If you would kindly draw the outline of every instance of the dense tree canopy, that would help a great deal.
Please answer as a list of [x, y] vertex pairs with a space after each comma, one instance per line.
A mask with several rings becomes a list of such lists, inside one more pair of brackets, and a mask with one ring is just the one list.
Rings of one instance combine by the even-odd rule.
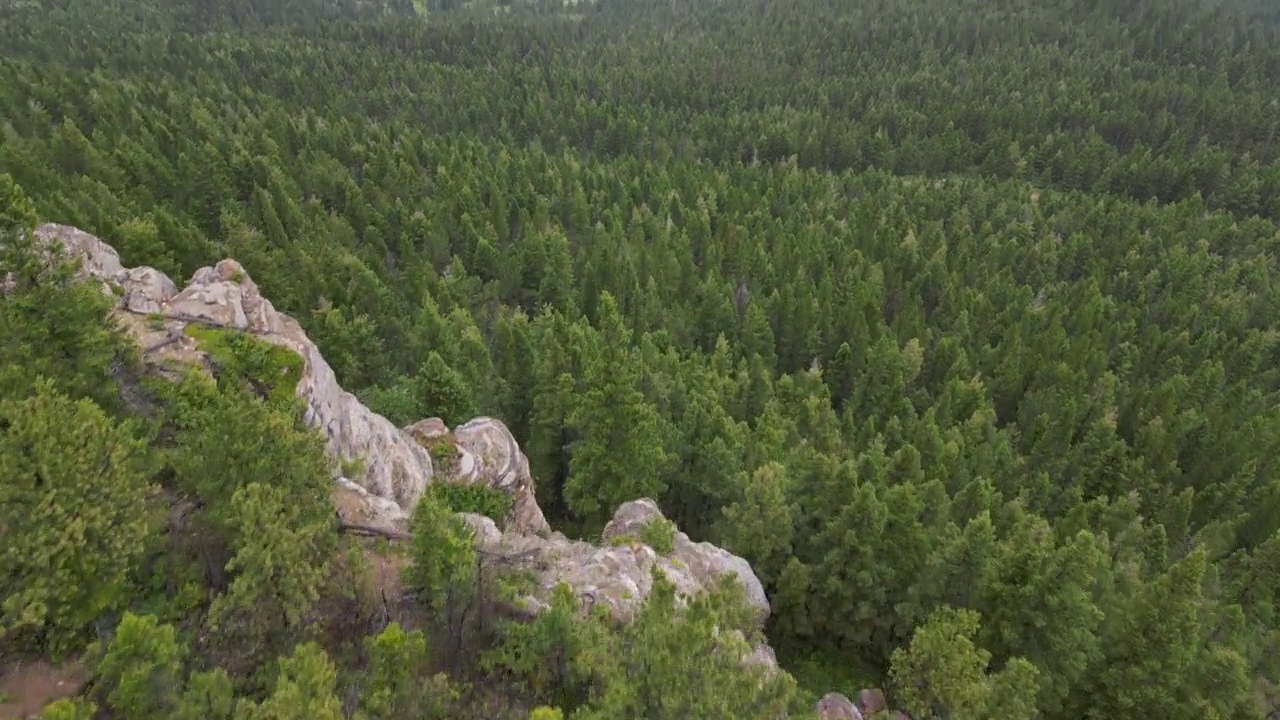
[[[0, 398], [2, 641], [81, 643], [130, 605], [160, 622], [120, 627], [186, 646], [162, 697], [139, 700], [120, 649], [93, 703], [232, 717], [378, 713], [409, 705], [462, 715], [488, 682], [502, 685], [515, 707], [555, 706], [567, 716], [740, 717], [744, 697], [770, 709], [809, 699], [689, 656], [679, 633], [716, 624], [728, 606], [713, 604], [674, 623], [663, 600], [621, 634], [555, 610], [531, 630], [487, 622], [466, 530], [435, 499], [424, 500], [406, 575], [427, 616], [422, 644], [374, 625], [346, 636], [383, 638], [368, 645], [318, 637], [342, 578], [358, 569], [328, 527], [322, 444], [302, 427], [288, 387], [255, 395], [238, 379], [287, 362], [236, 336], [203, 338], [226, 354], [221, 377], [154, 389], [160, 412], [135, 420], [115, 389], [135, 371], [100, 293], [33, 252], [28, 230], [39, 220], [74, 224], [114, 244], [126, 265], [150, 264], [180, 278], [227, 255], [241, 262], [276, 305], [300, 320], [347, 388], [400, 425], [435, 414], [455, 423], [480, 412], [502, 417], [529, 455], [540, 503], [559, 530], [593, 535], [620, 502], [648, 494], [696, 540], [715, 541], [750, 559], [772, 602], [768, 636], [807, 692], [883, 683], [893, 703], [927, 717], [1262, 717], [1280, 697], [1280, 275], [1279, 12], [1256, 1], [1095, 3], [796, 0], [410, 3], [338, 0], [57, 0], [0, 7]], [[449, 676], [435, 694], [412, 696], [384, 667], [393, 654]], [[187, 503], [196, 509], [160, 537], [142, 521]], [[73, 552], [51, 555], [53, 543], [83, 536]], [[80, 718], [89, 700], [49, 711]], [[109, 580], [84, 597], [86, 572]]]

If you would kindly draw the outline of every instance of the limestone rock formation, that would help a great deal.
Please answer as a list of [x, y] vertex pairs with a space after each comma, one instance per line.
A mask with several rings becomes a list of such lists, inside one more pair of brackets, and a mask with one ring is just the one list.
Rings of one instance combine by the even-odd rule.
[[[602, 546], [571, 540], [551, 530], [536, 501], [528, 461], [507, 427], [495, 418], [477, 418], [451, 431], [440, 419], [426, 419], [402, 430], [369, 409], [341, 387], [319, 351], [294, 319], [276, 310], [237, 262], [228, 259], [197, 271], [184, 289], [153, 268], [124, 268], [115, 250], [94, 236], [67, 225], [41, 225], [35, 236], [83, 261], [82, 273], [103, 283], [103, 292], [116, 300], [114, 315], [142, 348], [144, 360], [162, 374], [176, 362], [209, 367], [208, 359], [186, 329], [193, 324], [241, 330], [296, 352], [304, 361], [296, 393], [305, 400], [307, 420], [324, 432], [329, 450], [342, 466], [363, 468], [352, 477], [341, 477], [335, 461], [333, 502], [342, 521], [394, 535], [407, 532], [410, 513], [428, 483], [435, 479], [453, 483], [486, 484], [513, 496], [513, 510], [500, 529], [491, 518], [463, 515], [475, 531], [477, 545], [487, 553], [523, 558], [535, 572], [538, 587], [524, 608], [531, 613], [540, 612], [557, 583], [565, 582], [588, 604], [603, 604], [619, 622], [631, 619], [651, 590], [653, 567], [662, 571], [685, 596], [707, 591], [722, 575], [736, 576], [762, 623], [771, 609], [760, 582], [744, 559], [708, 543], [695, 543], [672, 526], [669, 552], [661, 553], [642, 541], [648, 524], [665, 520], [653, 500], [643, 499], [622, 504], [602, 535]], [[745, 661], [777, 668], [771, 648], [758, 645]], [[448, 450], [449, 467], [434, 468], [432, 451]]]
[[198, 270], [185, 288], [178, 292], [173, 282], [152, 268], [124, 269], [115, 250], [99, 239], [73, 227], [47, 224], [36, 229], [36, 237], [62, 244], [72, 256], [83, 259], [83, 272], [104, 283], [104, 292], [119, 298], [116, 312], [125, 327], [138, 339], [147, 361], [158, 365], [169, 359], [200, 362], [201, 354], [194, 339], [182, 332], [188, 324], [198, 323], [252, 332], [262, 340], [292, 349], [304, 359], [304, 370], [296, 391], [306, 401], [308, 422], [324, 430], [329, 450], [338, 459], [363, 462], [364, 472], [353, 480], [374, 496], [392, 501], [402, 509], [412, 508], [433, 474], [430, 455], [385, 418], [372, 412], [338, 385], [335, 375], [296, 320], [275, 310], [241, 266], [232, 259]]
[[814, 711], [820, 720], [863, 720], [863, 715], [850, 699], [843, 694], [832, 692], [822, 697], [815, 706]]
[[[673, 552], [662, 554], [639, 540], [641, 529], [646, 523], [664, 519], [653, 500], [642, 499], [621, 505], [603, 533], [603, 546], [569, 539], [560, 533], [551, 533], [548, 537], [500, 531], [492, 520], [476, 515], [465, 516], [474, 529], [478, 546], [492, 555], [527, 557], [538, 578], [538, 590], [525, 602], [529, 612], [535, 613], [543, 609], [555, 586], [561, 582], [568, 584], [587, 606], [605, 606], [615, 620], [629, 622], [650, 592], [652, 585], [651, 569], [657, 567], [676, 587], [679, 593], [692, 596], [709, 590], [722, 575], [733, 574], [742, 585], [749, 603], [758, 611], [761, 623], [771, 610], [761, 584], [745, 560], [708, 543], [694, 543], [683, 533], [674, 531]], [[777, 664], [771, 652], [757, 651], [752, 658], [763, 664]]]
[[456, 455], [450, 467], [436, 469], [450, 483], [487, 485], [512, 496], [513, 504], [510, 516], [504, 519], [504, 531], [549, 536], [551, 529], [536, 501], [528, 460], [508, 428], [500, 420], [480, 416], [451, 431], [439, 418], [428, 418], [405, 428], [405, 432], [426, 448], [446, 444]]
[[339, 477], [337, 481], [332, 496], [338, 515], [344, 523], [366, 527], [389, 535], [408, 534], [410, 514], [392, 500], [374, 495], [362, 486], [344, 477]]
[[886, 696], [881, 688], [870, 688], [861, 690], [858, 695], [858, 706], [863, 715], [870, 717], [887, 710]]

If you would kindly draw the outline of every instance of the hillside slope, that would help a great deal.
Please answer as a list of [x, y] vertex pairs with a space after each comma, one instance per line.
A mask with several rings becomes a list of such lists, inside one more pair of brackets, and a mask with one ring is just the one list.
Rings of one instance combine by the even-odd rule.
[[[502, 487], [531, 487], [536, 505], [491, 487], [426, 483], [420, 537], [434, 537], [406, 594], [442, 621], [428, 655], [478, 702], [484, 682], [586, 719], [598, 714], [731, 717], [741, 706], [696, 704], [683, 675], [638, 671], [656, 654], [716, 687], [716, 702], [750, 695], [730, 672], [704, 674], [643, 609], [622, 637], [544, 609], [516, 650], [494, 654], [497, 617], [523, 595], [546, 603], [550, 570], [510, 562], [561, 540], [537, 529], [482, 548], [467, 583], [445, 582], [474, 548], [452, 509], [504, 517], [519, 503], [527, 528], [556, 527], [573, 562], [611, 551], [637, 573], [649, 554], [623, 555], [627, 536], [596, 545], [623, 506], [646, 497], [695, 544], [706, 541], [747, 562], [768, 599], [768, 643], [809, 696], [876, 686], [912, 715], [1020, 718], [1266, 716], [1280, 698], [1280, 317], [1279, 25], [1256, 1], [1095, 3], [1027, 0], [706, 0], [515, 4], [501, 15], [442, 2], [428, 18], [369, 16], [303, 0], [57, 0], [0, 7], [0, 165], [32, 199], [32, 216], [75, 225], [117, 248], [125, 266], [150, 266], [179, 280], [234, 256], [275, 308], [296, 320], [347, 392], [389, 424], [335, 426], [335, 436], [381, 435], [388, 460], [344, 455], [346, 525], [400, 533], [411, 520], [392, 510], [420, 491], [414, 472], [500, 473]], [[235, 583], [240, 562], [298, 581], [274, 596], [243, 580], [229, 602], [266, 627], [312, 628], [313, 592], [351, 584], [317, 577], [332, 536], [332, 462], [289, 462], [333, 441], [297, 434], [289, 357], [217, 331], [214, 389], [180, 378], [181, 393], [125, 386], [149, 405], [138, 471], [115, 475], [126, 498], [138, 473], [159, 488], [173, 514], [202, 524], [181, 563], [147, 545], [145, 527], [121, 521], [120, 546], [151, 548], [124, 595], [180, 604], [199, 617]], [[36, 282], [32, 301], [11, 305], [0, 352], [0, 380], [21, 448], [61, 447], [72, 419], [114, 438], [80, 398], [120, 421], [100, 374], [129, 380], [114, 341]], [[245, 682], [253, 673], [216, 656], [189, 612], [169, 613], [198, 659]], [[290, 533], [258, 537], [241, 520], [281, 512]], [[22, 581], [20, 606], [37, 618], [49, 583]], [[363, 649], [339, 661], [338, 683], [354, 682], [370, 661]], [[601, 680], [614, 659], [653, 687]], [[490, 605], [440, 590], [489, 584]], [[289, 655], [299, 635], [282, 632], [266, 656]], [[715, 601], [680, 622], [734, 615]], [[13, 553], [15, 563], [56, 544], [49, 537]], [[656, 524], [647, 548], [682, 544]], [[37, 367], [53, 377], [53, 391], [25, 380]], [[61, 450], [86, 468], [104, 459]], [[243, 692], [263, 701], [270, 677]], [[321, 391], [336, 412], [352, 399]], [[427, 452], [402, 443], [408, 428]]]

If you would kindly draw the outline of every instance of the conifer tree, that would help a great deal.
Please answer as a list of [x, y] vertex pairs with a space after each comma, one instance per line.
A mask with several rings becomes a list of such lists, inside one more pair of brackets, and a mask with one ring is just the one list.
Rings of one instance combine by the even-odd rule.
[[336, 668], [324, 651], [314, 642], [298, 644], [291, 655], [279, 659], [279, 673], [270, 695], [259, 704], [242, 701], [236, 716], [249, 720], [339, 720], [343, 717], [340, 703], [335, 694], [336, 684]]
[[144, 475], [145, 446], [131, 425], [118, 425], [90, 400], [73, 400], [57, 392], [51, 382], [37, 378], [31, 397], [0, 399], [0, 597], [0, 636], [19, 646], [39, 647], [57, 657], [75, 648], [90, 624], [128, 602], [129, 576], [151, 544], [156, 518], [150, 502], [154, 488]]
[[661, 443], [658, 414], [637, 387], [639, 374], [630, 345], [631, 331], [625, 326], [612, 294], [602, 293], [600, 305], [600, 346], [598, 355], [589, 359], [583, 378], [584, 391], [568, 423], [579, 435], [572, 447], [569, 475], [565, 482], [564, 493], [568, 508], [595, 530], [602, 528], [611, 511], [623, 502], [643, 497], [659, 498], [665, 490], [660, 479], [668, 457]]
[[104, 648], [94, 670], [96, 676], [108, 689], [107, 700], [113, 711], [127, 717], [142, 720], [158, 720], [172, 716], [181, 688], [181, 671], [185, 652], [179, 644], [173, 626], [160, 624], [154, 616], [140, 616], [125, 612], [110, 643]]

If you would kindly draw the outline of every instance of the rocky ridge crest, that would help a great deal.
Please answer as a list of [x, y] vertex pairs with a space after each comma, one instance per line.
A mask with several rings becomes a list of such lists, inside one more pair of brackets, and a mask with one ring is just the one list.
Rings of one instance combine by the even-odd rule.
[[[102, 282], [103, 292], [116, 301], [113, 314], [141, 348], [144, 363], [162, 375], [192, 364], [209, 369], [210, 359], [186, 328], [197, 325], [244, 331], [264, 341], [290, 349], [304, 360], [296, 392], [305, 401], [307, 422], [322, 430], [334, 460], [334, 501], [341, 521], [393, 533], [406, 533], [412, 509], [428, 484], [434, 481], [486, 485], [512, 496], [512, 510], [501, 528], [491, 518], [465, 514], [481, 550], [529, 557], [538, 579], [536, 597], [526, 598], [525, 608], [532, 614], [546, 608], [550, 593], [558, 582], [567, 583], [587, 605], [603, 603], [618, 621], [628, 621], [652, 588], [651, 570], [656, 566], [686, 595], [707, 591], [724, 575], [736, 576], [762, 623], [770, 611], [762, 586], [746, 560], [708, 543], [696, 543], [673, 528], [669, 552], [661, 553], [640, 540], [642, 525], [663, 519], [655, 502], [642, 498], [622, 505], [604, 531], [601, 546], [571, 539], [552, 531], [536, 501], [528, 461], [507, 427], [495, 418], [480, 417], [451, 430], [438, 419], [429, 418], [402, 429], [365, 407], [355, 396], [340, 387], [330, 366], [296, 320], [276, 310], [238, 262], [228, 259], [198, 270], [183, 289], [153, 267], [124, 268], [115, 250], [99, 238], [73, 227], [48, 223], [34, 232], [51, 250], [62, 250], [82, 263], [81, 274]], [[445, 473], [435, 467], [428, 446], [446, 437], [458, 454]], [[776, 668], [772, 650], [761, 644], [747, 660]], [[355, 477], [342, 477], [341, 467], [361, 467]]]

